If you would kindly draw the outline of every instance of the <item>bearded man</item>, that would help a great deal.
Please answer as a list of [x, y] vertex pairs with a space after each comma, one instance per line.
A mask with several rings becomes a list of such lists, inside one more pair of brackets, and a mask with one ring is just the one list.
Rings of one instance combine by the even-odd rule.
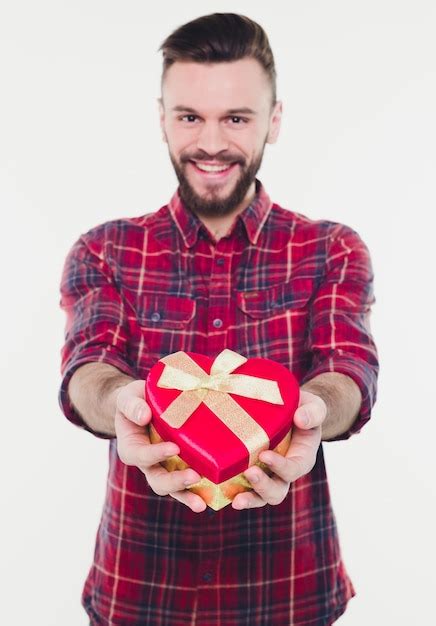
[[[84, 586], [82, 601], [92, 625], [207, 626], [328, 626], [342, 614], [355, 591], [342, 560], [326, 475], [322, 442], [349, 438], [369, 420], [376, 393], [378, 358], [368, 321], [373, 301], [373, 276], [368, 249], [354, 229], [336, 222], [312, 219], [274, 204], [257, 176], [267, 144], [277, 142], [283, 107], [277, 99], [274, 59], [265, 31], [248, 17], [223, 12], [199, 17], [175, 30], [161, 45], [164, 63], [159, 103], [161, 128], [179, 184], [167, 205], [144, 215], [109, 221], [80, 236], [67, 256], [61, 287], [61, 304], [67, 315], [66, 337], [62, 353], [61, 407], [69, 420], [99, 437], [109, 439], [109, 470], [105, 503], [98, 531], [93, 563]], [[181, 450], [172, 442], [151, 443], [148, 427], [152, 412], [144, 397], [144, 381], [152, 366], [164, 356], [182, 349], [214, 357], [227, 347], [247, 357], [271, 358], [294, 373], [301, 388], [300, 404], [295, 414], [291, 442], [285, 457], [269, 449], [259, 456], [273, 471], [270, 477], [256, 464], [244, 472], [254, 489], [237, 495], [230, 505], [216, 512], [188, 488], [202, 478], [193, 468], [168, 472], [160, 463]]]

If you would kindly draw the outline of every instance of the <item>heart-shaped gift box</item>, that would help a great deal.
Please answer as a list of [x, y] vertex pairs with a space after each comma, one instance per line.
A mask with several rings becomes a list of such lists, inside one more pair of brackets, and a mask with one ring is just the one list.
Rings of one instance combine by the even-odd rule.
[[293, 416], [299, 402], [299, 385], [292, 373], [280, 363], [264, 358], [248, 358], [226, 348], [214, 359], [198, 353], [180, 351], [163, 357], [151, 368], [146, 381], [145, 398], [151, 408], [153, 416], [149, 426], [151, 442], [172, 441], [180, 447], [180, 454], [170, 458], [163, 464], [170, 470], [191, 467], [204, 478], [190, 489], [205, 497], [207, 504], [216, 510], [229, 503], [237, 493], [252, 487], [241, 473], [256, 462], [265, 470], [266, 466], [257, 459], [261, 451], [271, 448], [284, 455], [288, 449]]

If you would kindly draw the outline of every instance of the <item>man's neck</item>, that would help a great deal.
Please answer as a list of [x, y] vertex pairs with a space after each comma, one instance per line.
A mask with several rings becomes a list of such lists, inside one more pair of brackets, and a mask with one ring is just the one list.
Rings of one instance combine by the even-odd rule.
[[254, 181], [244, 199], [232, 212], [224, 216], [208, 216], [198, 215], [199, 218], [217, 241], [228, 234], [237, 218], [237, 216], [249, 206], [253, 200], [256, 194], [256, 186]]

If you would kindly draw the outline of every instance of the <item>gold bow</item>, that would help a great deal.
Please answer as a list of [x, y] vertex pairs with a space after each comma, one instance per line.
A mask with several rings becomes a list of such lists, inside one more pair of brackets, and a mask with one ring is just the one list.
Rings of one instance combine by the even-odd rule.
[[230, 373], [247, 360], [247, 358], [229, 349], [224, 349], [213, 361], [210, 375], [206, 372], [183, 351], [170, 354], [160, 359], [166, 365], [157, 383], [158, 387], [177, 389], [183, 391], [167, 408], [160, 416], [165, 422], [174, 428], [180, 428], [198, 407], [203, 402], [245, 445], [249, 453], [249, 466], [255, 463], [260, 452], [269, 447], [269, 437], [262, 427], [228, 394], [232, 393], [250, 398], [258, 399], [276, 404], [284, 404], [277, 381], [241, 374]]

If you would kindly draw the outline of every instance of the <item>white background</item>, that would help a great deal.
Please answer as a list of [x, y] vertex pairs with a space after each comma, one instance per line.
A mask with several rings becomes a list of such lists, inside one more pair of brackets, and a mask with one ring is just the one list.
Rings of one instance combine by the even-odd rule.
[[104, 495], [108, 444], [74, 427], [61, 414], [57, 402], [64, 317], [58, 306], [58, 287], [65, 254], [78, 236], [92, 226], [115, 217], [139, 215], [166, 204], [177, 184], [158, 126], [157, 104], [161, 59], [156, 49], [175, 27], [200, 15], [220, 10], [246, 13], [265, 27], [276, 58], [279, 97], [284, 103], [284, 121], [278, 143], [267, 148], [259, 176], [274, 201], [314, 218], [334, 219], [356, 228], [371, 250], [376, 279], [372, 326], [381, 359], [378, 401], [371, 421], [360, 434], [345, 442], [325, 444], [328, 471], [344, 559], [358, 594], [338, 623], [342, 626], [434, 624], [435, 492], [433, 447], [435, 434], [434, 381], [434, 256], [436, 141], [435, 47], [436, 15], [434, 2], [375, 1], [214, 2], [74, 1], [2, 2], [0, 19], [1, 98], [0, 103], [1, 310], [1, 510], [1, 620], [5, 625], [84, 626], [88, 623], [79, 600], [91, 559]]

